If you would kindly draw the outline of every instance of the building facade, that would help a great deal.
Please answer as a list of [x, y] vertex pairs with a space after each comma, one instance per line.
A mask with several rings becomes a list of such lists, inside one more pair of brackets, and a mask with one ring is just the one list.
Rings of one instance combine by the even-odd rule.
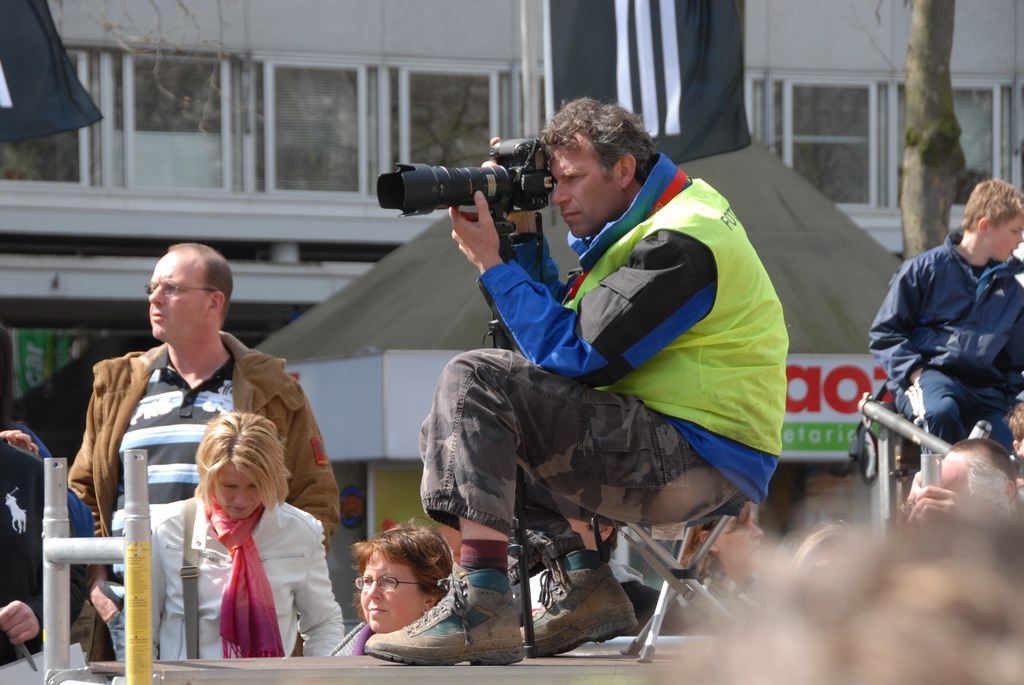
[[[401, 160], [458, 166], [478, 164], [490, 135], [521, 136], [523, 102], [537, 102], [522, 85], [524, 68], [542, 88], [545, 38], [542, 0], [478, 0], [374, 0], [239, 0], [52, 2], [51, 11], [80, 77], [105, 115], [103, 120], [83, 130], [0, 146], [0, 311], [11, 326], [137, 329], [141, 290], [153, 258], [172, 242], [195, 239], [215, 244], [239, 267], [234, 324], [259, 338], [341, 287], [422, 229], [431, 218], [399, 218], [375, 202], [375, 178]], [[747, 0], [744, 4], [747, 117], [755, 137], [807, 178], [890, 251], [901, 251], [898, 193], [904, 114], [903, 72], [911, 8], [899, 0], [859, 3], [842, 0]], [[1024, 0], [963, 0], [957, 4], [952, 68], [955, 104], [971, 181], [996, 176], [1022, 184], [1021, 138], [1024, 127]]]

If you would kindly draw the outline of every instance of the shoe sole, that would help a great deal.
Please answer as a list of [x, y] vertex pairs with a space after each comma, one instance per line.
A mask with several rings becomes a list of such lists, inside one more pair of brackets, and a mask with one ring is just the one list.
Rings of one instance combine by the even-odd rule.
[[[602, 642], [620, 635], [637, 627], [638, 623], [634, 614], [632, 604], [627, 603], [615, 606], [591, 616], [584, 622], [573, 624], [557, 632], [547, 640], [538, 641], [535, 647], [537, 657], [547, 657], [567, 652], [588, 642]], [[565, 638], [560, 641], [552, 641], [561, 636]]]
[[522, 661], [524, 657], [522, 647], [513, 648], [505, 648], [488, 650], [470, 655], [457, 655], [449, 657], [440, 657], [424, 655], [416, 656], [399, 654], [366, 648], [365, 653], [374, 657], [393, 662], [411, 665], [441, 666], [452, 665], [468, 661], [472, 665], [505, 665]]

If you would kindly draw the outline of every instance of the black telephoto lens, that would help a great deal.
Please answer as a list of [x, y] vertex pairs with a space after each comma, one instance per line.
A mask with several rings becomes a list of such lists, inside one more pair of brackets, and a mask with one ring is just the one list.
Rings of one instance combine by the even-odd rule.
[[424, 164], [403, 164], [399, 163], [395, 172], [379, 174], [377, 182], [377, 195], [380, 206], [386, 209], [400, 209], [403, 217], [426, 214], [436, 209], [473, 204], [473, 196], [476, 191], [481, 191], [489, 203], [508, 197], [511, 192], [511, 182], [508, 170], [502, 167], [434, 167]]

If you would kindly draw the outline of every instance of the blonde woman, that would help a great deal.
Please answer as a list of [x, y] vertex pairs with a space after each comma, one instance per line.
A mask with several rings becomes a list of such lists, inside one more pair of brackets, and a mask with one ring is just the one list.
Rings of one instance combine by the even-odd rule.
[[[180, 571], [185, 547], [198, 551], [197, 658], [279, 657], [289, 655], [300, 633], [305, 656], [326, 656], [344, 635], [341, 610], [334, 598], [326, 564], [322, 526], [316, 518], [284, 502], [288, 490], [282, 443], [273, 423], [255, 414], [232, 412], [210, 421], [196, 454], [199, 482], [194, 500], [153, 507], [153, 581], [155, 637], [158, 660], [187, 659], [185, 605]], [[191, 537], [185, 541], [187, 502], [195, 502]]]

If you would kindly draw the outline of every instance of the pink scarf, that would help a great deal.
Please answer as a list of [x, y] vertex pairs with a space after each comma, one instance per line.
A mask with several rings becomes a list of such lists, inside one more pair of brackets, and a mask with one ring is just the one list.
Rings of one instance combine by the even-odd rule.
[[218, 504], [215, 497], [211, 497], [212, 507], [209, 518], [217, 538], [229, 549], [232, 563], [231, 575], [222, 597], [220, 632], [223, 645], [223, 657], [228, 658], [257, 657], [285, 657], [270, 583], [251, 533], [265, 510], [262, 505], [251, 517], [240, 520], [232, 519]]

